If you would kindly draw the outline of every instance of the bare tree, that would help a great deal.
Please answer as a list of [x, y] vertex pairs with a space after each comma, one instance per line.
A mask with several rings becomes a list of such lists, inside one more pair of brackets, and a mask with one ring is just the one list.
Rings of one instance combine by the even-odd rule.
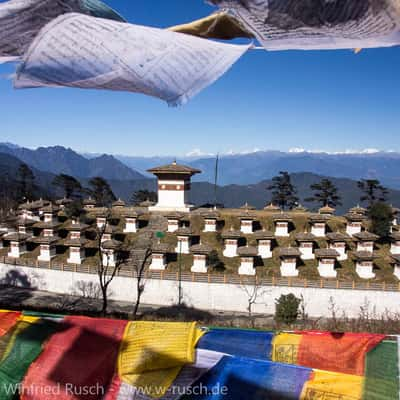
[[308, 319], [308, 315], [306, 311], [306, 304], [304, 297], [302, 293], [300, 296], [301, 301], [300, 304], [300, 310], [299, 314], [300, 318], [303, 322], [304, 325]]
[[153, 237], [151, 236], [148, 240], [144, 249], [139, 252], [135, 252], [132, 256], [132, 264], [135, 275], [136, 283], [136, 298], [133, 311], [133, 318], [136, 319], [137, 317], [141, 300], [145, 287], [145, 275], [146, 267], [152, 255], [152, 241]]
[[101, 297], [101, 291], [99, 285], [93, 282], [79, 281], [78, 281], [73, 289], [73, 294], [82, 298], [87, 299], [100, 299]]
[[52, 299], [52, 307], [56, 310], [62, 311], [65, 312], [65, 311], [76, 312], [78, 306], [79, 308], [81, 300], [81, 299], [77, 298], [72, 295], [65, 294], [61, 294]]
[[113, 280], [118, 274], [124, 264], [132, 268], [134, 277], [136, 280], [136, 299], [134, 304], [133, 313], [135, 319], [137, 316], [145, 286], [145, 271], [152, 254], [153, 236], [153, 232], [146, 232], [140, 235], [133, 245], [134, 249], [130, 250], [126, 245], [111, 238], [112, 230], [109, 222], [112, 218], [112, 214], [109, 208], [104, 215], [105, 219], [105, 223], [97, 228], [97, 246], [98, 254], [97, 273], [99, 280], [99, 285], [102, 301], [102, 307], [101, 311], [104, 316], [107, 312], [109, 295], [109, 287]]
[[102, 226], [97, 228], [97, 239], [98, 261], [96, 266], [102, 298], [102, 305], [101, 314], [106, 315], [108, 307], [109, 286], [120, 270], [122, 266], [127, 260], [126, 251], [124, 251], [122, 242], [118, 242], [114, 240], [104, 240], [107, 229], [109, 225], [109, 220], [111, 216], [110, 210], [107, 211], [105, 222]]
[[241, 290], [243, 290], [246, 295], [247, 301], [247, 308], [248, 316], [252, 318], [253, 312], [253, 306], [257, 304], [264, 304], [257, 301], [269, 291], [265, 287], [261, 285], [259, 279], [256, 277], [254, 277], [254, 280], [243, 282], [240, 286]]

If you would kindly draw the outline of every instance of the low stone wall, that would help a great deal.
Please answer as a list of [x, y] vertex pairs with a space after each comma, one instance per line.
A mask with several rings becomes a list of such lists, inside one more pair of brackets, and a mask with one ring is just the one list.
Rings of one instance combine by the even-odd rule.
[[[273, 314], [275, 310], [275, 300], [282, 294], [293, 293], [297, 296], [303, 295], [307, 314], [311, 317], [330, 317], [329, 308], [332, 300], [340, 311], [344, 310], [349, 317], [357, 317], [362, 307], [369, 303], [370, 311], [375, 307], [376, 313], [380, 314], [388, 311], [394, 313], [400, 311], [400, 291], [333, 289], [310, 287], [262, 286], [258, 288], [258, 299], [252, 310], [256, 313]], [[12, 285], [64, 294], [81, 294], [82, 290], [97, 284], [99, 278], [95, 274], [20, 266], [0, 263], [0, 281]], [[182, 281], [183, 299], [186, 304], [204, 310], [239, 312], [247, 312], [248, 300], [254, 289], [254, 285], [249, 285], [226, 283], [215, 283], [188, 281]], [[170, 279], [146, 279], [142, 303], [163, 306], [176, 304], [178, 296], [178, 281]], [[135, 278], [130, 277], [116, 276], [110, 286], [110, 299], [124, 301], [134, 301], [136, 296]]]

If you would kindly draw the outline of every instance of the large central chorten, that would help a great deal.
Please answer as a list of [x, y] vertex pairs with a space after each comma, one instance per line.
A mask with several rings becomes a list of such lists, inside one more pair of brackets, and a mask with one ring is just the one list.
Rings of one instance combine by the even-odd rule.
[[190, 202], [191, 177], [196, 174], [201, 173], [201, 171], [184, 165], [178, 165], [175, 160], [174, 162], [168, 165], [152, 168], [147, 171], [158, 177], [158, 203], [154, 206], [149, 208], [150, 211], [168, 211], [189, 212], [193, 207]]

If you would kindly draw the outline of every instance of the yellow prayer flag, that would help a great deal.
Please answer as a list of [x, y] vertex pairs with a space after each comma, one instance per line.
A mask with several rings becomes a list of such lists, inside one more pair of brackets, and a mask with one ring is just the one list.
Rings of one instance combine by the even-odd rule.
[[280, 333], [274, 337], [272, 344], [272, 361], [290, 364], [297, 364], [298, 349], [303, 335], [287, 333]]
[[342, 374], [318, 370], [314, 370], [310, 379], [305, 385], [302, 392], [301, 400], [329, 399], [352, 400], [362, 400], [364, 377], [354, 375]]
[[121, 343], [118, 361], [118, 372], [122, 381], [142, 390], [148, 395], [157, 398], [162, 397], [174, 381], [184, 365], [194, 363], [195, 359], [195, 345], [203, 333], [196, 327], [196, 323], [168, 323], [141, 321], [137, 322], [130, 322], [127, 326]]

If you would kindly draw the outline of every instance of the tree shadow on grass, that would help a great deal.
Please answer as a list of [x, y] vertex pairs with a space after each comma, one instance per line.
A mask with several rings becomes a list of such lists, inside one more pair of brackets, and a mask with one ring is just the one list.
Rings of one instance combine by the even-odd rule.
[[4, 308], [13, 308], [11, 309], [20, 308], [23, 304], [23, 302], [32, 297], [32, 293], [35, 288], [32, 284], [29, 277], [25, 274], [17, 270], [13, 270], [8, 271], [5, 277], [0, 280], [0, 306]]
[[162, 319], [178, 321], [199, 321], [205, 323], [212, 321], [214, 317], [211, 313], [201, 310], [183, 304], [181, 305], [174, 305], [166, 307], [161, 307], [157, 309], [145, 311], [142, 315], [142, 319]]

